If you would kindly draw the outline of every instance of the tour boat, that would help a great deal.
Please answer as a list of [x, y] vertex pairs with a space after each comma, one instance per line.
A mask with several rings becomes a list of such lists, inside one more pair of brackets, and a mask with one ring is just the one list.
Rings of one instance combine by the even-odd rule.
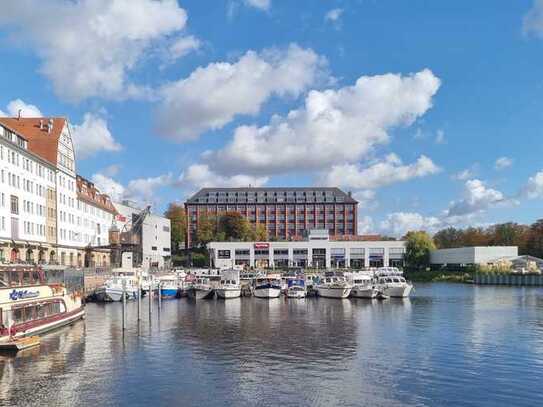
[[220, 284], [216, 291], [218, 298], [226, 299], [233, 298], [237, 298], [241, 296], [240, 274], [239, 270], [233, 269], [229, 270], [221, 270], [221, 279]]
[[317, 292], [320, 297], [344, 299], [348, 297], [350, 294], [352, 287], [347, 281], [343, 273], [339, 272], [326, 272], [324, 276], [317, 286]]
[[281, 293], [281, 282], [279, 279], [264, 277], [260, 277], [255, 280], [254, 292], [253, 295], [258, 298], [278, 298]]
[[161, 297], [164, 299], [175, 298], [179, 298], [179, 281], [176, 275], [166, 275], [158, 277], [157, 282], [159, 284]]
[[379, 290], [387, 297], [404, 298], [408, 297], [412, 291], [413, 285], [404, 279], [402, 271], [394, 267], [384, 267], [378, 269], [375, 273], [377, 280]]
[[372, 276], [368, 274], [358, 272], [354, 273], [350, 273], [350, 281], [353, 286], [351, 291], [350, 296], [354, 298], [360, 298], [373, 299], [377, 297], [380, 292], [376, 285]]
[[35, 336], [74, 322], [85, 317], [81, 293], [77, 291], [69, 292], [63, 284], [48, 284], [45, 277], [45, 273], [41, 267], [21, 265], [0, 266], [0, 342], [6, 347], [13, 343], [17, 349], [24, 342], [20, 342], [20, 338]]
[[127, 300], [136, 299], [137, 297], [139, 287], [137, 279], [133, 276], [128, 276], [120, 274], [121, 275], [114, 275], [111, 279], [107, 280], [104, 285], [96, 289], [95, 294], [97, 301], [104, 302], [115, 302], [122, 301], [123, 292], [124, 292]]

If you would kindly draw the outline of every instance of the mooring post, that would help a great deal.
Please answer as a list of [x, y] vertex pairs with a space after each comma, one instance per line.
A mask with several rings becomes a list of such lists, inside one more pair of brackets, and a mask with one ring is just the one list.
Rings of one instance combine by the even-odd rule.
[[161, 287], [161, 283], [159, 280], [158, 285], [158, 308], [159, 312], [161, 311], [162, 293]]
[[149, 296], [149, 322], [151, 322], [152, 314], [152, 306], [153, 290], [154, 280], [151, 279], [150, 284], [149, 293], [148, 298]]
[[138, 279], [138, 283], [137, 302], [137, 318], [138, 322], [141, 321], [141, 296], [142, 292], [141, 281], [141, 275]]
[[122, 284], [122, 330], [124, 331], [126, 328], [126, 281], [127, 280], [123, 279]]

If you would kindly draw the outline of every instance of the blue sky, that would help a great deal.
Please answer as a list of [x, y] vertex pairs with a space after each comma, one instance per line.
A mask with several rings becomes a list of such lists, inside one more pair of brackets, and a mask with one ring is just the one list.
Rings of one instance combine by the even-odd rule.
[[16, 0], [6, 2], [0, 18], [0, 111], [7, 116], [23, 108], [23, 115], [38, 114], [69, 117], [74, 129], [79, 172], [116, 198], [152, 201], [160, 212], [170, 201], [180, 201], [202, 186], [291, 185], [338, 185], [360, 198], [361, 231], [400, 234], [411, 228], [435, 230], [448, 225], [463, 226], [508, 221], [528, 223], [540, 218], [543, 189], [542, 131], [543, 83], [543, 0], [482, 1], [302, 0], [161, 1], [147, 0]]

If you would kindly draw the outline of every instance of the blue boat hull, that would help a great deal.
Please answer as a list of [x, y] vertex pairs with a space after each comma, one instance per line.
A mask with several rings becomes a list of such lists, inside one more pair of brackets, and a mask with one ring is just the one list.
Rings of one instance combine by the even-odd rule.
[[176, 289], [161, 289], [161, 294], [162, 298], [176, 298], [178, 294], [178, 290]]

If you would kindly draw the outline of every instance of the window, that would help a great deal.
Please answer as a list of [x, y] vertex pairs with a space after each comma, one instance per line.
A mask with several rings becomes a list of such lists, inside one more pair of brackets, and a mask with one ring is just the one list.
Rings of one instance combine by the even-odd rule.
[[230, 259], [231, 250], [218, 250], [218, 258], [221, 259]]
[[170, 231], [170, 227], [166, 226], [163, 226], [163, 232], [169, 233]]
[[11, 213], [17, 215], [19, 214], [19, 208], [18, 201], [18, 197], [12, 195], [11, 198]]
[[156, 246], [152, 246], [151, 248], [154, 252], [155, 250], [156, 252], [157, 248]]

